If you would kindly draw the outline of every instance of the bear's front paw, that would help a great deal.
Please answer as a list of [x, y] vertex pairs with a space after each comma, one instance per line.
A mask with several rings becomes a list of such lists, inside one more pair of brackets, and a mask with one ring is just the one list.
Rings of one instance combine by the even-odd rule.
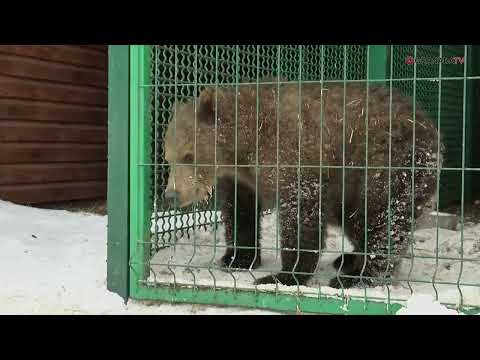
[[266, 276], [255, 280], [254, 283], [255, 285], [268, 284], [274, 284], [279, 281], [278, 280], [275, 276], [271, 275], [270, 276]]
[[255, 257], [255, 251], [237, 251], [236, 255], [232, 252], [228, 252], [223, 256], [221, 260], [221, 264], [224, 268], [228, 268], [233, 270], [238, 269], [245, 269], [245, 270], [258, 268], [261, 264], [261, 258], [258, 252]]
[[347, 289], [355, 287], [367, 287], [371, 286], [371, 282], [367, 279], [363, 279], [363, 281], [360, 281], [360, 278], [358, 274], [358, 278], [346, 277], [340, 276], [340, 280], [336, 277], [332, 278], [329, 282], [329, 287], [340, 289], [342, 288]]
[[304, 285], [307, 280], [305, 276], [299, 275], [294, 276], [291, 274], [280, 273], [278, 274], [271, 275], [255, 280], [254, 283], [255, 285], [268, 284], [274, 284], [278, 282], [282, 285], [291, 286]]

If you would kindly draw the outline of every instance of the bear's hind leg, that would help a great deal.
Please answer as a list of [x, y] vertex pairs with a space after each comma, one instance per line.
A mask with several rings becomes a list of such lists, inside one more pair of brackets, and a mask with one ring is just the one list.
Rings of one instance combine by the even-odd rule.
[[[358, 211], [352, 221], [349, 235], [354, 245], [354, 251], [358, 253], [365, 252], [365, 254], [349, 255], [349, 261], [344, 263], [343, 267], [338, 269], [342, 273], [330, 280], [329, 286], [336, 288], [348, 288], [359, 285], [368, 286], [380, 286], [390, 283], [393, 272], [408, 248], [409, 242], [408, 236], [412, 229], [412, 218], [416, 219], [419, 215], [418, 208], [422, 209], [434, 193], [435, 175], [425, 170], [415, 170], [415, 182], [414, 199], [412, 199], [411, 178], [411, 171], [397, 171], [392, 174], [390, 205], [390, 214], [388, 210], [388, 189], [384, 190], [384, 185], [388, 183], [388, 178], [386, 174], [369, 180], [371, 184], [368, 193], [367, 226], [368, 230], [367, 239], [367, 246], [365, 250], [365, 232], [364, 228], [365, 216], [363, 209]], [[412, 216], [412, 207], [414, 212]]]
[[[257, 212], [255, 210], [256, 197], [254, 191], [244, 184], [237, 182], [237, 200], [235, 204], [235, 179], [228, 177], [218, 179], [217, 190], [217, 196], [225, 226], [225, 237], [227, 248], [225, 255], [221, 258], [221, 263], [225, 268], [234, 269], [254, 269], [261, 265], [260, 242], [260, 220], [261, 212], [260, 199], [258, 199]], [[236, 216], [236, 225], [235, 222], [235, 205], [237, 209]], [[254, 232], [257, 228], [257, 234]]]
[[[365, 252], [367, 255], [359, 254], [345, 254], [343, 266], [341, 266], [341, 257], [337, 258], [334, 264], [340, 273], [329, 281], [329, 286], [335, 288], [350, 288], [356, 286], [381, 286], [389, 283], [392, 274], [406, 248], [408, 241], [407, 236], [411, 226], [411, 221], [406, 220], [391, 225], [392, 236], [389, 243], [387, 233], [387, 225], [383, 226], [379, 226], [368, 234], [368, 245], [367, 250], [358, 248], [353, 251], [360, 253]], [[363, 233], [357, 234], [358, 238], [364, 237]]]

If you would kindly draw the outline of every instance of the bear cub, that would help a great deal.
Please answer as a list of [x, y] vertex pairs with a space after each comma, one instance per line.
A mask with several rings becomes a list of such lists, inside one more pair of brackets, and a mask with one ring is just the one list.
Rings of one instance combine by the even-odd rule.
[[435, 193], [436, 177], [442, 162], [442, 146], [434, 123], [418, 105], [414, 108], [412, 99], [390, 88], [359, 83], [345, 85], [341, 83], [277, 83], [265, 80], [257, 84], [239, 84], [235, 86], [207, 86], [196, 99], [174, 105], [173, 114], [165, 135], [165, 158], [171, 167], [165, 198], [180, 207], [208, 200], [214, 191], [225, 226], [226, 252], [222, 259], [222, 266], [233, 269], [254, 269], [261, 265], [260, 218], [265, 210], [276, 209], [280, 220], [281, 255], [282, 265], [281, 272], [257, 279], [256, 284], [280, 283], [286, 285], [305, 285], [315, 272], [324, 243], [326, 224], [342, 225], [354, 251], [338, 257], [334, 264], [339, 274], [328, 283], [331, 287], [374, 286], [387, 283], [407, 248], [412, 224]]

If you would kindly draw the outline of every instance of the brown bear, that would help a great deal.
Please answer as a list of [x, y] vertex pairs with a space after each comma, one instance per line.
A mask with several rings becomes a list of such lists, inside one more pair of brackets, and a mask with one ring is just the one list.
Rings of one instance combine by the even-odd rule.
[[327, 224], [340, 224], [354, 248], [354, 252], [340, 255], [334, 263], [339, 273], [329, 282], [332, 287], [372, 286], [386, 283], [408, 246], [413, 222], [436, 190], [436, 179], [442, 160], [442, 146], [434, 122], [411, 99], [388, 87], [365, 84], [279, 82], [264, 79], [257, 83], [238, 84], [234, 86], [207, 86], [195, 100], [175, 104], [172, 119], [165, 134], [165, 157], [171, 168], [165, 198], [181, 207], [208, 200], [213, 191], [224, 222], [227, 250], [221, 261], [224, 267], [239, 269], [255, 269], [261, 264], [260, 236], [260, 217], [265, 210], [276, 208], [280, 221], [282, 271], [257, 279], [255, 284], [280, 283], [286, 285], [304, 285], [315, 272], [324, 243], [324, 231]]

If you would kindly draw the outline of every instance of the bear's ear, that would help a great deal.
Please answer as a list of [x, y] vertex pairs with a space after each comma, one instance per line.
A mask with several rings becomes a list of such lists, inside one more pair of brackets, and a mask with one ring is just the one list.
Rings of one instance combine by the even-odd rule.
[[211, 87], [206, 87], [200, 94], [198, 99], [197, 110], [197, 120], [206, 124], [213, 125], [215, 121], [215, 88]]

